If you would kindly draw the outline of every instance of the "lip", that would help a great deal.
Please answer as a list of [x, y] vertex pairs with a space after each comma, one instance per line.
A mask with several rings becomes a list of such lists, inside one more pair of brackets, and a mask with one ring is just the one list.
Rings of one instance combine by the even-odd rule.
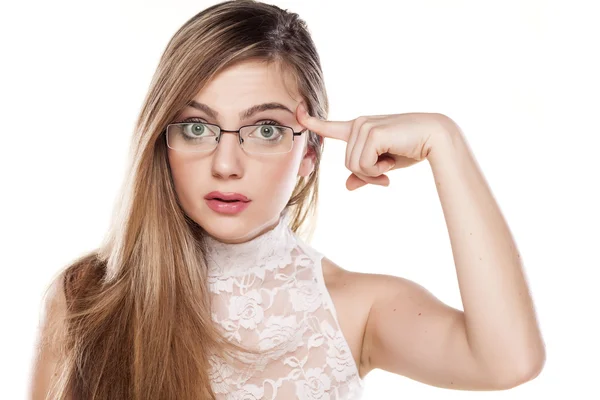
[[223, 214], [228, 214], [230, 215], [239, 213], [246, 209], [249, 205], [250, 201], [246, 196], [238, 193], [224, 193], [216, 191], [206, 194], [205, 198], [207, 205], [214, 211]]
[[231, 192], [227, 193], [223, 193], [218, 191], [214, 191], [209, 193], [205, 196], [205, 199], [209, 200], [213, 199], [217, 199], [229, 201], [236, 201], [249, 202], [250, 200], [244, 195], [239, 193]]

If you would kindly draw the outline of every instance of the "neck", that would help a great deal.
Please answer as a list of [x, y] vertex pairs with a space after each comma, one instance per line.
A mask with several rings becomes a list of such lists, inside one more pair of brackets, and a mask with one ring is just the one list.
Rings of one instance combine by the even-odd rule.
[[210, 275], [238, 275], [247, 272], [251, 269], [262, 268], [268, 264], [267, 259], [277, 254], [282, 254], [281, 257], [286, 258], [284, 255], [291, 243], [293, 243], [293, 233], [289, 227], [289, 218], [285, 215], [281, 215], [276, 225], [272, 225], [257, 235], [247, 241], [234, 243], [223, 241], [208, 235], [204, 239], [206, 260]]

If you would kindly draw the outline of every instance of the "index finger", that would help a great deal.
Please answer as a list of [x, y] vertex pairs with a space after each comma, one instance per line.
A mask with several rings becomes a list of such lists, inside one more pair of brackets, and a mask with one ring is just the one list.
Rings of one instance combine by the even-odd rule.
[[328, 121], [319, 119], [308, 115], [305, 107], [301, 104], [297, 107], [297, 119], [300, 124], [321, 136], [345, 141], [347, 142], [350, 136], [352, 129], [352, 121]]

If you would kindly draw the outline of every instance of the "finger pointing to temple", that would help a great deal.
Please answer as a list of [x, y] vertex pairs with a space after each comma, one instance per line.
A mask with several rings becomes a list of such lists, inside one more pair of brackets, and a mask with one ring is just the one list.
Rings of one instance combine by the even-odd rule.
[[321, 136], [345, 141], [347, 142], [352, 130], [353, 121], [328, 121], [309, 116], [302, 102], [299, 104], [296, 113], [298, 122], [305, 127]]

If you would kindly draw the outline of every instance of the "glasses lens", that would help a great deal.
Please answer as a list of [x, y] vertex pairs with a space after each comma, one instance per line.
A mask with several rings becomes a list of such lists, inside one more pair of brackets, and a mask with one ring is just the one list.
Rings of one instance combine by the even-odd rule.
[[217, 145], [220, 130], [218, 126], [210, 124], [194, 122], [195, 123], [183, 123], [171, 124], [167, 126], [167, 143], [168, 147], [178, 151], [201, 152], [213, 150]]
[[288, 127], [265, 124], [263, 125], [256, 125], [243, 127], [239, 132], [243, 140], [242, 145], [244, 151], [257, 154], [273, 154], [289, 152], [293, 146], [293, 130]]

